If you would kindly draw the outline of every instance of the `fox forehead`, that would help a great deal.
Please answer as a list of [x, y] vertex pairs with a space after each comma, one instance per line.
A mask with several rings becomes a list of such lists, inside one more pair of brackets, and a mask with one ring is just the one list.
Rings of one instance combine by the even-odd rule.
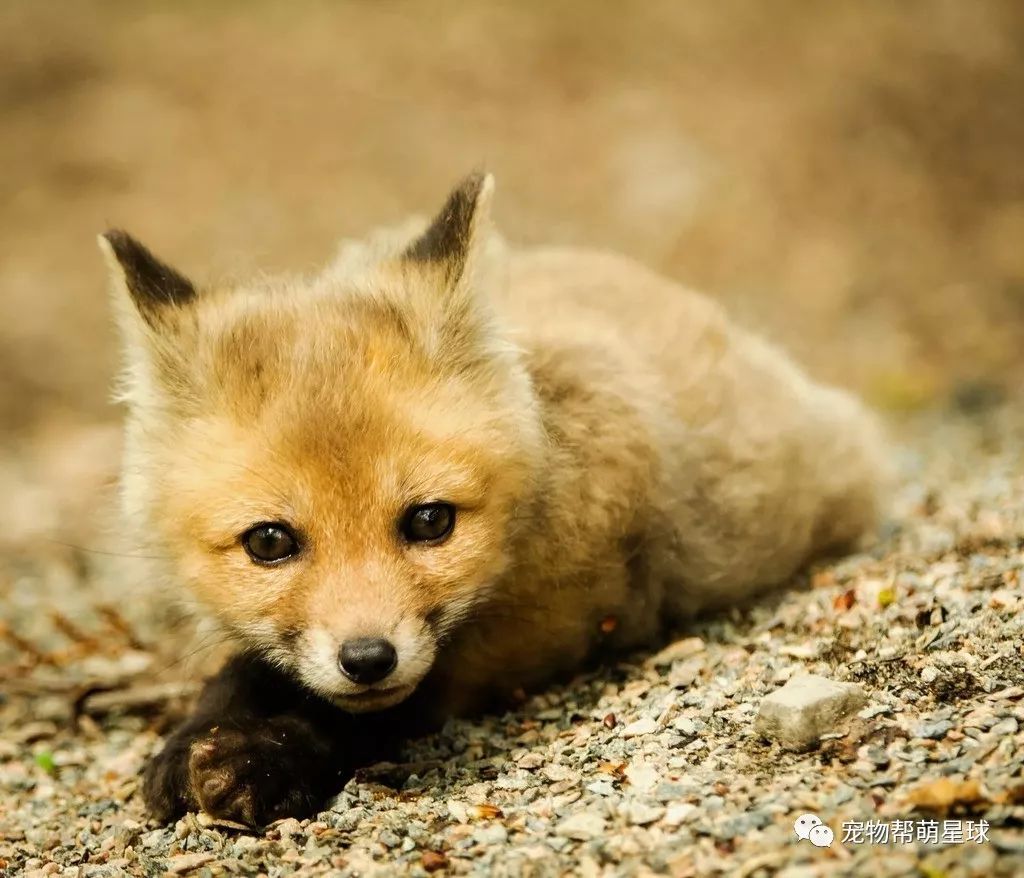
[[[379, 525], [413, 503], [443, 500], [468, 508], [483, 505], [496, 482], [507, 483], [516, 474], [508, 459], [520, 456], [524, 416], [506, 372], [488, 362], [453, 364], [421, 338], [415, 319], [396, 295], [376, 296], [342, 289], [269, 282], [264, 286], [211, 290], [194, 305], [156, 373], [163, 395], [175, 403], [139, 413], [148, 422], [147, 437], [163, 436], [148, 448], [163, 460], [165, 525], [188, 528], [204, 545], [227, 545], [245, 528], [273, 518], [334, 532]], [[516, 486], [501, 483], [498, 494]]]
[[412, 503], [443, 499], [469, 509], [485, 503], [497, 464], [493, 432], [484, 422], [474, 431], [467, 425], [456, 431], [433, 409], [401, 404], [402, 398], [379, 399], [376, 407], [367, 406], [358, 417], [352, 417], [351, 392], [346, 392], [334, 404], [323, 398], [312, 404], [300, 394], [278, 405], [267, 405], [254, 421], [227, 410], [190, 420], [166, 448], [167, 494], [195, 511], [204, 509], [202, 498], [214, 498], [214, 508], [203, 514], [215, 531], [238, 532], [253, 523], [275, 517], [298, 524], [315, 523], [336, 529], [357, 522], [376, 523], [382, 514], [391, 518]]
[[283, 283], [261, 289], [242, 288], [209, 293], [193, 310], [189, 324], [176, 340], [175, 351], [181, 359], [169, 377], [192, 379], [198, 396], [238, 409], [248, 406], [250, 415], [270, 401], [302, 395], [311, 403], [331, 403], [348, 396], [347, 407], [353, 408], [360, 394], [372, 397], [376, 406], [394, 385], [407, 387], [434, 383], [443, 363], [429, 361], [398, 306], [385, 300], [339, 294], [323, 295], [317, 290]]

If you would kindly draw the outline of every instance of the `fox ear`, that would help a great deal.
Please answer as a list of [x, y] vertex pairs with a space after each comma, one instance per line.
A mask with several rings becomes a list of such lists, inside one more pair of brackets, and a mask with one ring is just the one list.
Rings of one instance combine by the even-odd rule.
[[494, 176], [477, 171], [464, 179], [450, 194], [446, 202], [425, 232], [406, 249], [404, 256], [407, 260], [434, 264], [442, 268], [451, 287], [457, 286], [469, 274], [474, 256], [481, 243], [490, 219], [490, 202], [494, 187]]
[[177, 271], [159, 260], [148, 249], [122, 230], [111, 230], [99, 236], [98, 242], [107, 262], [113, 284], [127, 293], [140, 315], [150, 326], [156, 328], [168, 308], [187, 304], [196, 296], [196, 290], [192, 283]]

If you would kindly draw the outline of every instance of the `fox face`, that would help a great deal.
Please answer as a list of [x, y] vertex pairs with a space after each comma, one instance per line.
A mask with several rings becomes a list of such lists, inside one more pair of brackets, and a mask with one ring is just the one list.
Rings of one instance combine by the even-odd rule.
[[284, 667], [310, 688], [352, 712], [377, 710], [403, 701], [429, 672], [446, 640], [491, 599], [511, 558], [524, 507], [530, 499], [543, 440], [533, 392], [519, 353], [490, 320], [483, 261], [491, 178], [474, 175], [457, 188], [427, 231], [411, 240], [353, 248], [337, 267], [310, 281], [265, 281], [203, 291], [121, 231], [102, 236], [127, 351], [123, 396], [129, 407], [124, 485], [125, 509], [145, 540], [169, 559], [173, 574], [245, 644]]

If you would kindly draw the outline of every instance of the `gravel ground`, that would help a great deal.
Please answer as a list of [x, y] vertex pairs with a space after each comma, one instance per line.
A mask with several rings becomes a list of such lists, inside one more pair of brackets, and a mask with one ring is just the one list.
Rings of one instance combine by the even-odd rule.
[[[1021, 580], [1024, 557], [1024, 422], [1020, 407], [1006, 406], [924, 417], [900, 428], [903, 481], [892, 522], [873, 550], [815, 568], [790, 591], [697, 625], [655, 656], [639, 656], [524, 701], [514, 713], [451, 723], [443, 733], [410, 746], [407, 765], [373, 767], [352, 781], [317, 820], [284, 820], [254, 835], [192, 815], [167, 828], [147, 821], [137, 791], [139, 765], [159, 744], [159, 732], [185, 706], [190, 689], [181, 662], [166, 661], [158, 621], [103, 577], [95, 560], [15, 558], [0, 585], [6, 621], [0, 652], [3, 694], [0, 698], [0, 875], [370, 875], [375, 874], [768, 876], [1024, 875], [1024, 666]], [[763, 698], [802, 671], [862, 686], [868, 703], [808, 753], [791, 753], [760, 737], [753, 724]], [[842, 844], [843, 822], [909, 820], [989, 821], [988, 842]], [[821, 849], [795, 837], [794, 819], [813, 811], [837, 833], [833, 846]]]

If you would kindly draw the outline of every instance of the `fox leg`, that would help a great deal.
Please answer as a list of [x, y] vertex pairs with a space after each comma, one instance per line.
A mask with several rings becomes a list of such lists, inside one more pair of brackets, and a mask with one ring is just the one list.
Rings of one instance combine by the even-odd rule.
[[215, 816], [259, 827], [280, 818], [309, 816], [339, 790], [356, 768], [390, 756], [399, 746], [404, 725], [393, 711], [359, 716], [345, 713], [302, 687], [257, 657], [241, 655], [232, 659], [205, 685], [193, 715], [169, 737], [163, 750], [149, 761], [144, 771], [143, 796], [152, 815], [166, 822], [189, 810], [202, 810]]

